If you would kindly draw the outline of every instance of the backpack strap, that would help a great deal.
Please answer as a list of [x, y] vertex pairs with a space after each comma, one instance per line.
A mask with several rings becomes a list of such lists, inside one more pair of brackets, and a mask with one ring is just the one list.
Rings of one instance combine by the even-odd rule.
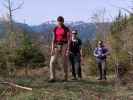
[[56, 31], [58, 27], [56, 26], [53, 31], [54, 33], [54, 42], [56, 42]]
[[82, 45], [82, 42], [80, 38], [78, 38], [78, 44], [81, 45]]
[[64, 34], [65, 32], [64, 37], [65, 39], [65, 37], [68, 38], [67, 36], [68, 36], [69, 29], [67, 29], [69, 28], [64, 25], [62, 28], [64, 29]]

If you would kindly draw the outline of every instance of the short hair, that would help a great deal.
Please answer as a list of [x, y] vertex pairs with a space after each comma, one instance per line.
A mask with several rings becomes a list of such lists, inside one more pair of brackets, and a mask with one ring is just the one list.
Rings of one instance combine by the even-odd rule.
[[64, 17], [63, 16], [59, 16], [57, 19], [57, 21], [62, 22], [64, 22]]
[[99, 39], [98, 44], [103, 44], [103, 42], [104, 41], [100, 40]]
[[73, 34], [78, 34], [78, 31], [77, 30], [73, 30], [72, 33]]

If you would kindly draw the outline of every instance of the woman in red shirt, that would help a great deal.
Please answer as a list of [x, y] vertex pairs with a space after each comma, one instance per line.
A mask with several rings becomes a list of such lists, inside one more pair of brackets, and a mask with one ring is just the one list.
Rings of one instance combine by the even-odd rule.
[[57, 21], [58, 25], [54, 28], [54, 35], [52, 43], [51, 55], [50, 64], [50, 78], [49, 82], [55, 82], [55, 66], [56, 68], [55, 64], [58, 60], [58, 58], [62, 58], [63, 62], [61, 63], [63, 63], [64, 71], [64, 80], [67, 81], [68, 75], [68, 55], [69, 49], [70, 33], [69, 28], [64, 25], [64, 18], [61, 16], [60, 15], [57, 19]]

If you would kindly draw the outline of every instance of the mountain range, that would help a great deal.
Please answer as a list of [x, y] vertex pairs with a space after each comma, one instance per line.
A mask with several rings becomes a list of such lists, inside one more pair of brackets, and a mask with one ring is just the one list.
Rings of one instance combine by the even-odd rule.
[[[31, 26], [27, 24], [21, 23], [17, 23], [16, 21], [15, 26], [18, 28], [22, 28], [20, 29], [25, 30], [26, 33], [33, 37], [45, 38], [44, 39], [46, 38], [44, 37], [50, 36], [52, 35], [52, 31], [56, 25], [56, 21], [48, 21], [50, 22], [45, 22], [39, 25], [33, 25]], [[92, 23], [89, 23], [81, 21], [76, 21], [78, 22], [67, 22], [65, 23], [67, 27], [68, 26], [71, 30], [78, 30], [79, 34], [79, 35], [81, 38], [81, 39], [85, 40], [89, 39], [91, 40], [95, 38], [96, 36], [96, 25]], [[4, 36], [5, 32], [4, 22], [0, 22], [0, 38]]]

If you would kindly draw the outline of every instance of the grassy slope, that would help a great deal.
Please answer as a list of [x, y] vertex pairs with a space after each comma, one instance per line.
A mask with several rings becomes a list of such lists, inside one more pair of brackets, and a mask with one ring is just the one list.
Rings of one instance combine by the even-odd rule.
[[[33, 91], [31, 92], [15, 89], [13, 89], [9, 87], [8, 88], [6, 87], [1, 86], [0, 89], [1, 89], [0, 93], [1, 98], [0, 100], [117, 100], [115, 99], [112, 98], [119, 98], [118, 100], [130, 100], [125, 98], [128, 98], [126, 97], [133, 94], [133, 89], [129, 89], [126, 87], [118, 88], [116, 89], [113, 81], [111, 78], [107, 81], [106, 82], [104, 81], [101, 82], [97, 81], [93, 78], [86, 79], [79, 81], [71, 81], [65, 82], [59, 81], [55, 83], [48, 83], [46, 79], [42, 77], [36, 77], [32, 78], [28, 77], [30, 78], [17, 78], [15, 82], [21, 85], [28, 86], [33, 88]], [[133, 100], [132, 98], [131, 100]]]

